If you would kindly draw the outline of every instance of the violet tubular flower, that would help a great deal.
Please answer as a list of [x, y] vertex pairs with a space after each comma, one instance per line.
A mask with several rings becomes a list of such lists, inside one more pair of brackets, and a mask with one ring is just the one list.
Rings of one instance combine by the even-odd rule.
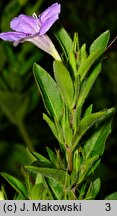
[[14, 18], [10, 23], [10, 26], [13, 31], [0, 33], [0, 38], [3, 40], [13, 42], [14, 46], [18, 45], [20, 43], [27, 41], [31, 42], [37, 46], [42, 50], [48, 53], [54, 57], [54, 59], [58, 60], [62, 60], [61, 59], [55, 47], [50, 38], [46, 35], [47, 32], [55, 22], [59, 19], [59, 15], [61, 10], [61, 8], [60, 4], [56, 3], [54, 3], [38, 16], [35, 15], [37, 14], [33, 14], [33, 16], [27, 16], [23, 14], [19, 15], [19, 16]]

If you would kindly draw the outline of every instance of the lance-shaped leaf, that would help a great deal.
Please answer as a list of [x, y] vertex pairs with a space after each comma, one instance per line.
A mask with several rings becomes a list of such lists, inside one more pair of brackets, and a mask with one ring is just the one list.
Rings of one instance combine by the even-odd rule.
[[65, 107], [67, 106], [65, 106], [63, 115], [61, 123], [63, 134], [65, 142], [69, 147], [71, 144], [71, 142], [73, 135], [72, 129], [70, 123], [71, 125], [70, 121], [69, 110]]
[[86, 108], [85, 112], [83, 117], [84, 117], [91, 114], [92, 113], [93, 105], [92, 104], [87, 107], [89, 108]]
[[43, 114], [43, 118], [47, 123], [51, 129], [54, 135], [57, 139], [59, 141], [60, 141], [59, 138], [57, 130], [55, 125], [53, 121], [45, 114]]
[[28, 199], [28, 196], [26, 188], [24, 184], [20, 181], [14, 177], [8, 174], [2, 172], [1, 174], [0, 172], [0, 175], [4, 177], [7, 181], [18, 193], [18, 194], [22, 194], [22, 196], [26, 199]]
[[101, 48], [103, 54], [103, 52], [104, 52], [106, 48], [110, 37], [110, 33], [108, 29], [107, 31], [106, 31], [99, 36], [92, 44], [90, 47], [90, 53], [92, 53], [96, 51], [97, 49]]
[[85, 192], [87, 185], [86, 181], [85, 183], [83, 183], [80, 190], [79, 191], [79, 195], [78, 200], [82, 200], [84, 197]]
[[63, 64], [62, 62], [58, 61], [54, 61], [53, 68], [54, 66], [54, 73], [56, 81], [62, 97], [65, 103], [69, 108], [71, 111], [73, 101], [74, 91], [73, 83], [69, 72]]
[[47, 110], [52, 117], [57, 117], [55, 118], [58, 119], [58, 121], [62, 114], [62, 109], [63, 105], [62, 104], [62, 100], [59, 92], [57, 86], [56, 82], [52, 79], [52, 78], [43, 68], [36, 64], [34, 64], [34, 74], [36, 81], [38, 87], [41, 93], [43, 100], [45, 106]]
[[84, 79], [87, 73], [91, 67], [98, 59], [104, 52], [107, 46], [109, 39], [110, 34], [109, 31], [107, 31], [105, 32], [98, 37], [92, 44], [90, 48], [90, 54], [87, 58], [82, 61], [81, 60], [81, 64], [79, 68], [78, 73], [81, 77], [81, 82]]
[[91, 72], [91, 73], [85, 82], [82, 88], [81, 89], [80, 94], [78, 100], [78, 106], [84, 105], [83, 104], [84, 102], [89, 93], [89, 92], [91, 89], [95, 81], [101, 70], [101, 63], [98, 63]]
[[94, 63], [95, 62], [96, 62], [101, 55], [102, 53], [102, 49], [101, 48], [94, 51], [94, 52], [90, 54], [87, 58], [82, 61], [81, 60], [81, 64], [78, 70], [78, 75], [80, 75], [81, 79], [81, 83], [85, 77], [87, 74], [87, 73], [91, 67]]
[[85, 199], [88, 200], [94, 200], [97, 195], [98, 194], [100, 190], [101, 182], [99, 178], [97, 178], [92, 184], [92, 181], [87, 192]]
[[71, 74], [74, 80], [75, 75], [76, 77], [78, 64], [79, 58], [79, 42], [78, 33], [74, 33], [74, 36], [72, 48], [69, 54], [68, 59], [68, 63], [71, 73]]
[[85, 60], [87, 57], [86, 44], [83, 44], [80, 50], [79, 57], [81, 62]]
[[54, 168], [55, 166], [56, 168], [57, 162], [57, 158], [55, 153], [48, 147], [46, 148], [51, 162], [52, 162]]
[[58, 25], [55, 29], [54, 27], [54, 33], [61, 46], [63, 50], [65, 55], [66, 55], [66, 57], [67, 59], [72, 48], [73, 44], [72, 40], [66, 31], [62, 26]]
[[92, 135], [87, 141], [84, 146], [84, 150], [85, 156], [86, 159], [91, 158], [93, 156], [97, 155], [101, 155], [103, 154], [106, 140], [111, 131], [111, 125], [112, 117], [114, 110], [115, 109], [109, 109], [106, 114], [105, 118], [108, 118], [104, 120], [105, 119], [100, 120], [100, 124], [97, 124], [97, 128], [96, 126], [94, 133]]
[[45, 178], [46, 183], [51, 194], [54, 200], [62, 200], [64, 196], [65, 186], [63, 185], [60, 184], [62, 183], [57, 182], [52, 179], [48, 178]]
[[103, 117], [106, 115], [108, 115], [108, 112], [106, 111], [101, 111], [99, 112], [93, 113], [84, 117], [81, 121], [79, 125], [78, 130], [77, 130], [72, 142], [73, 142], [72, 150], [74, 151], [76, 148], [78, 144], [78, 143], [82, 137], [91, 126], [98, 121]]
[[62, 130], [61, 126], [60, 126], [58, 121], [55, 120], [55, 124], [46, 114], [43, 114], [43, 118], [47, 123], [52, 131], [54, 135], [59, 142], [59, 143], [63, 144], [64, 142]]
[[29, 172], [38, 173], [42, 174], [44, 177], [49, 177], [50, 179], [54, 179], [56, 181], [61, 182], [59, 183], [63, 184], [65, 183], [65, 179], [66, 173], [64, 170], [60, 169], [47, 168], [32, 166], [25, 166], [25, 167]]
[[95, 156], [91, 158], [86, 160], [82, 163], [80, 173], [79, 172], [78, 184], [80, 184], [88, 174], [88, 173], [91, 169], [92, 167], [93, 169], [93, 164], [98, 160], [99, 156]]
[[51, 167], [52, 165], [52, 164], [47, 158], [40, 154], [36, 152], [31, 152], [27, 147], [27, 151], [28, 155], [32, 162], [37, 161], [41, 163], [45, 164], [46, 167]]

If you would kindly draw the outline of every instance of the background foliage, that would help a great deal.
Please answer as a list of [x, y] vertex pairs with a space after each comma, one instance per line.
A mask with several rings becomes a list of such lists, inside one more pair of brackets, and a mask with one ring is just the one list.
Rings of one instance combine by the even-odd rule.
[[[33, 62], [36, 62], [46, 69], [49, 68], [52, 75], [52, 69], [51, 67], [53, 59], [48, 55], [45, 54], [32, 44], [26, 43], [17, 47], [13, 47], [10, 43], [0, 41], [0, 171], [4, 171], [14, 175], [22, 179], [21, 166], [24, 164], [28, 164], [28, 157], [25, 150], [26, 142], [29, 146], [31, 142], [36, 150], [44, 155], [46, 154], [45, 147], [47, 146], [51, 147], [57, 144], [50, 130], [46, 124], [42, 119], [42, 114], [44, 110], [43, 104], [40, 96], [38, 95], [32, 72], [32, 68]], [[89, 45], [100, 33], [110, 29], [111, 41], [116, 35], [116, 30], [117, 26], [116, 21], [116, 10], [117, 2], [113, 0], [113, 1], [100, 0], [96, 1], [92, 0], [84, 1], [79, 0], [74, 2], [70, 0], [66, 1], [59, 1], [62, 6], [62, 12], [60, 17], [60, 21], [72, 37], [75, 31], [79, 33], [80, 46], [85, 42]], [[117, 51], [115, 46], [106, 57], [103, 63], [103, 67], [101, 75], [98, 78], [86, 102], [86, 105], [92, 103], [94, 104], [94, 110], [97, 111], [104, 108], [117, 107]], [[107, 195], [117, 190], [117, 174], [116, 170], [117, 162], [117, 150], [116, 145], [117, 135], [116, 131], [117, 127], [116, 119], [117, 115], [117, 111], [114, 115], [112, 132], [107, 141], [105, 153], [104, 153], [101, 164], [96, 171], [96, 175], [102, 179], [101, 191], [97, 199], [102, 199]], [[46, 1], [42, 0], [35, 1], [21, 0], [13, 0], [9, 1], [0, 1], [0, 31], [9, 31], [9, 23], [11, 19], [21, 13], [24, 13], [30, 15], [34, 12], [38, 14], [55, 1], [50, 0]], [[0, 176], [0, 184], [5, 184], [5, 188], [12, 193], [8, 193], [10, 199], [12, 199], [14, 191]], [[55, 44], [58, 45], [56, 39], [53, 38]], [[52, 34], [52, 30], [48, 33]]]

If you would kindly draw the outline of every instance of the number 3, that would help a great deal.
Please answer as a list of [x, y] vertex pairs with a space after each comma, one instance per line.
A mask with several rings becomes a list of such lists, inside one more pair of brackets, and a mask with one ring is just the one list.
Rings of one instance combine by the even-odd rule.
[[111, 204], [109, 203], [104, 204], [106, 205], [106, 206], [105, 210], [108, 211], [112, 210], [111, 209]]

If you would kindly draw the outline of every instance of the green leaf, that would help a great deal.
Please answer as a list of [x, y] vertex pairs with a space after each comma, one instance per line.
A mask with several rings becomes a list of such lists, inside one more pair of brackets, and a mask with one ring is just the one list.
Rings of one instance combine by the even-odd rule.
[[38, 173], [42, 174], [43, 176], [48, 177], [51, 179], [55, 179], [53, 180], [60, 182], [62, 184], [66, 183], [64, 182], [65, 180], [66, 172], [61, 169], [46, 168], [33, 166], [25, 166], [25, 167], [29, 172]]
[[87, 58], [86, 45], [87, 44], [83, 44], [80, 50], [79, 56], [80, 54], [80, 60], [81, 62], [85, 60]]
[[79, 195], [78, 200], [83, 200], [85, 192], [87, 185], [86, 181], [81, 187], [81, 189], [79, 191]]
[[101, 182], [99, 178], [97, 178], [92, 184], [92, 181], [89, 187], [88, 191], [85, 198], [87, 200], [94, 200], [97, 195], [98, 194], [100, 190]]
[[58, 121], [57, 122], [55, 118], [55, 123], [45, 114], [43, 114], [43, 118], [47, 123], [51, 129], [54, 135], [59, 142], [59, 143], [63, 144], [63, 135], [61, 127]]
[[63, 106], [60, 94], [58, 90], [57, 85], [56, 83], [48, 73], [41, 67], [35, 63], [34, 66], [34, 74], [37, 85], [41, 93], [43, 100], [44, 103], [47, 110], [52, 117], [56, 117], [58, 121], [62, 114], [62, 108]]
[[54, 61], [53, 68], [54, 66], [54, 73], [56, 81], [62, 97], [65, 103], [69, 108], [71, 111], [73, 101], [74, 91], [73, 83], [71, 78], [69, 72], [63, 64], [63, 63], [58, 61]]
[[27, 152], [32, 162], [36, 161], [37, 159], [37, 161], [46, 165], [46, 167], [51, 167], [52, 165], [52, 164], [47, 158], [40, 154], [36, 152], [31, 152], [27, 147]]
[[104, 200], [117, 200], [117, 192], [115, 192], [105, 197]]
[[101, 155], [103, 154], [106, 140], [111, 131], [111, 124], [113, 112], [114, 111], [113, 109], [109, 109], [105, 115], [105, 122], [104, 119], [100, 120], [100, 121], [96, 128], [95, 129], [95, 130], [92, 135], [87, 141], [84, 146], [84, 150], [85, 156], [86, 159], [91, 158], [93, 156], [97, 155]]
[[25, 178], [25, 183], [28, 195], [29, 199], [31, 198], [32, 184], [30, 180], [30, 177], [28, 173], [23, 169], [24, 174]]
[[76, 177], [77, 175], [81, 165], [81, 157], [79, 153], [79, 152], [78, 148], [74, 153], [73, 158], [73, 166], [76, 173]]
[[31, 200], [41, 200], [42, 195], [43, 191], [43, 187], [44, 189], [43, 184], [35, 184], [32, 188], [30, 196], [31, 198]]
[[78, 62], [79, 58], [79, 41], [78, 34], [76, 33], [74, 33], [74, 37], [71, 51], [70, 52], [68, 58], [68, 64], [72, 74], [73, 79], [76, 75], [77, 73]]
[[82, 164], [80, 169], [78, 181], [78, 184], [80, 184], [88, 174], [88, 173], [91, 169], [94, 163], [98, 160], [99, 156], [95, 156], [90, 159], [85, 160]]
[[65, 105], [64, 112], [62, 119], [62, 123], [61, 126], [62, 124], [62, 129], [64, 137], [64, 141], [65, 139], [64, 143], [65, 143], [69, 146], [71, 146], [71, 143], [73, 135], [72, 129], [70, 123], [70, 117], [68, 109], [66, 107]]
[[91, 105], [93, 104], [89, 105], [89, 107], [85, 110], [84, 117], [91, 114], [92, 113], [93, 105]]
[[73, 104], [73, 108], [77, 106], [79, 95], [81, 87], [80, 78], [79, 74], [78, 76], [75, 77], [74, 86], [74, 90], [75, 88], [74, 93], [74, 97]]
[[0, 172], [0, 175], [4, 177], [15, 190], [20, 194], [21, 193], [24, 198], [27, 199], [28, 199], [27, 194], [26, 188], [23, 183], [14, 177], [8, 174], [2, 172], [1, 174]]
[[45, 179], [47, 178], [43, 178], [43, 177], [39, 172], [36, 176], [36, 178], [35, 182], [32, 186], [30, 196], [31, 200], [40, 200], [47, 199], [48, 197], [47, 193], [49, 192], [47, 187]]
[[102, 111], [94, 113], [93, 113], [84, 117], [81, 121], [79, 125], [78, 129], [74, 137], [72, 143], [73, 141], [73, 145], [72, 149], [73, 151], [77, 148], [78, 144], [79, 141], [86, 132], [92, 125], [98, 121], [107, 114], [107, 111]]
[[43, 114], [43, 118], [47, 123], [51, 129], [54, 135], [58, 141], [60, 141], [59, 138], [57, 130], [55, 125], [53, 121], [45, 114]]
[[108, 29], [107, 31], [106, 31], [99, 36], [92, 44], [90, 47], [90, 54], [94, 52], [96, 51], [94, 50], [101, 49], [103, 54], [103, 52], [104, 52], [106, 48], [110, 37], [110, 33]]
[[53, 166], [56, 167], [57, 163], [57, 158], [55, 153], [48, 147], [46, 148], [51, 162], [52, 162]]
[[73, 43], [72, 40], [66, 31], [63, 27], [59, 25], [55, 30], [54, 28], [54, 33], [62, 48], [66, 57], [67, 59], [72, 48]]
[[94, 63], [95, 62], [96, 62], [99, 57], [100, 57], [102, 53], [102, 49], [98, 49], [96, 50], [94, 51], [96, 52], [91, 53], [87, 58], [82, 61], [78, 70], [78, 75], [80, 75], [81, 79], [81, 83], [85, 77], [87, 74], [87, 73], [91, 67]]
[[78, 106], [83, 105], [84, 102], [89, 93], [89, 92], [91, 89], [95, 81], [101, 70], [101, 63], [98, 63], [91, 72], [91, 73], [87, 79], [84, 83], [83, 87], [81, 89], [80, 94], [78, 100]]
[[31, 165], [33, 166], [46, 168], [47, 167], [51, 168], [52, 166], [52, 164], [44, 162], [45, 161], [36, 160], [38, 161], [34, 161]]
[[64, 196], [63, 197], [64, 190], [64, 186], [57, 182], [52, 179], [46, 178], [45, 179], [45, 180], [47, 184], [49, 190], [54, 200], [61, 200]]

